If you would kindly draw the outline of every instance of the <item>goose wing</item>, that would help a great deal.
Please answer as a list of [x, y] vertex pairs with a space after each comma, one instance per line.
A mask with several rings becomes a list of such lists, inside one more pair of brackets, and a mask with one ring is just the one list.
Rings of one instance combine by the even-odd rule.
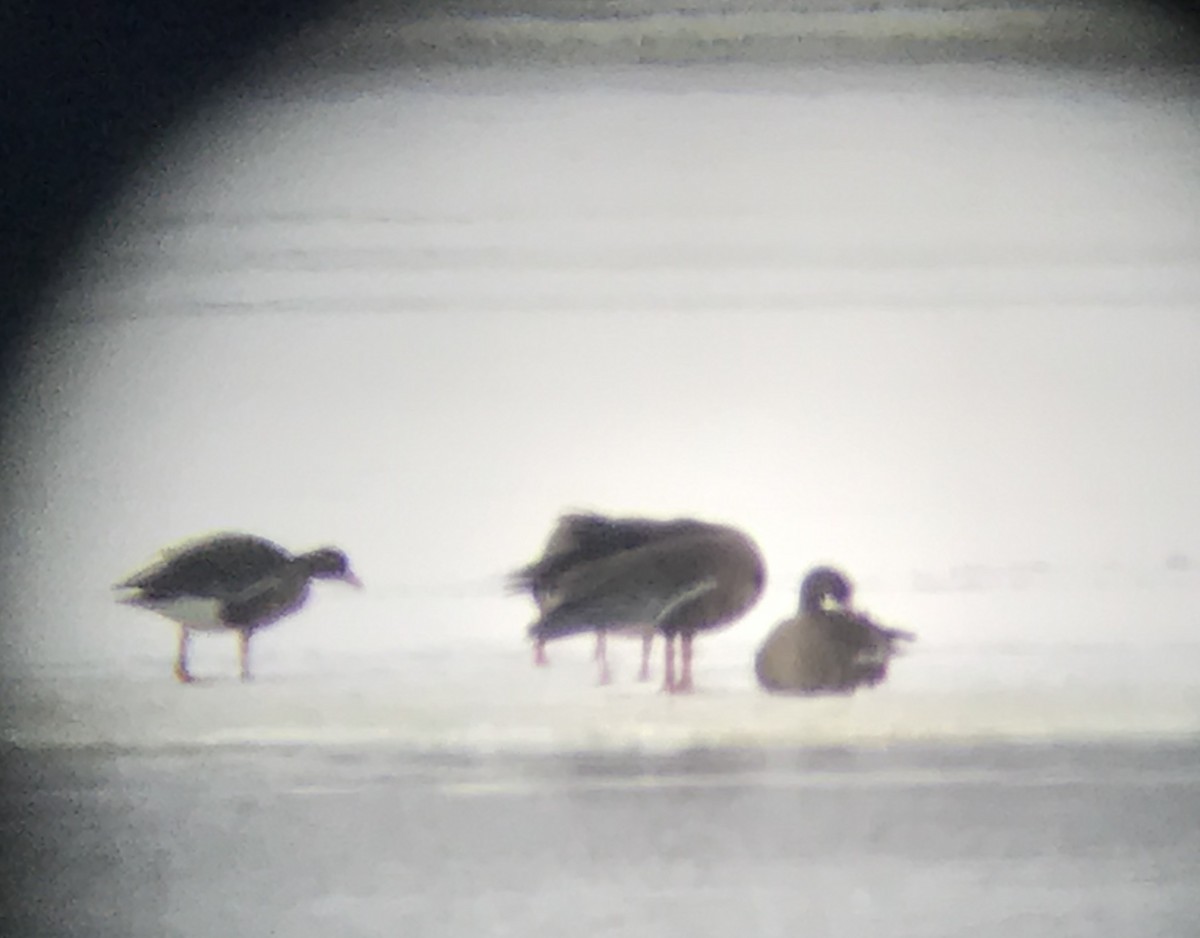
[[293, 559], [289, 553], [269, 541], [248, 536], [225, 535], [166, 551], [158, 562], [128, 577], [117, 584], [115, 588], [138, 591], [135, 599], [167, 599], [188, 596], [198, 596], [226, 601], [248, 596], [270, 587], [271, 578], [279, 576]]
[[764, 575], [757, 552], [743, 536], [715, 526], [704, 530], [689, 528], [673, 536], [663, 536], [643, 545], [583, 564], [569, 570], [556, 585], [561, 600], [530, 627], [530, 633], [541, 640], [592, 630], [651, 624], [668, 631], [703, 628], [725, 620], [744, 610], [760, 594]]

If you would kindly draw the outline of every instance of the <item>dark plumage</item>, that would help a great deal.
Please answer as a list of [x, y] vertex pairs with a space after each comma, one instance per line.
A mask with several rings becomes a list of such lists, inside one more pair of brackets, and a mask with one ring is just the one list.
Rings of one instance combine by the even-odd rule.
[[761, 686], [771, 692], [804, 695], [852, 693], [861, 686], [875, 686], [887, 676], [890, 659], [900, 651], [900, 642], [916, 640], [911, 632], [879, 626], [868, 617], [849, 608], [853, 590], [849, 580], [839, 571], [830, 567], [818, 567], [811, 571], [802, 583], [799, 615], [779, 623], [759, 649], [755, 660], [756, 675]]
[[540, 606], [554, 603], [557, 584], [566, 572], [584, 562], [596, 560], [647, 543], [670, 522], [611, 518], [596, 514], [568, 514], [560, 518], [546, 545], [541, 558], [515, 572], [511, 578], [513, 586], [531, 593]]
[[[509, 579], [512, 589], [530, 593], [542, 615], [560, 603], [559, 583], [568, 572], [582, 564], [600, 559], [645, 544], [662, 531], [666, 523], [634, 518], [611, 518], [596, 514], [567, 514], [560, 518], [539, 559], [513, 573]], [[642, 639], [642, 657], [639, 680], [649, 680], [649, 659], [655, 628], [644, 624], [620, 631], [640, 635]], [[600, 683], [608, 683], [611, 679], [606, 652], [606, 629], [596, 629], [596, 658], [600, 666]], [[543, 640], [535, 641], [535, 664], [547, 664]]]
[[310, 579], [337, 579], [361, 588], [361, 583], [351, 570], [345, 554], [334, 548], [323, 548], [295, 556], [269, 540], [246, 534], [219, 534], [164, 551], [160, 561], [116, 584], [116, 589], [133, 591], [118, 601], [158, 613], [179, 623], [180, 634], [175, 673], [180, 682], [192, 681], [187, 662], [191, 631], [235, 631], [239, 634], [239, 658], [242, 680], [250, 679], [249, 644], [252, 633], [298, 610], [307, 601]]
[[[530, 626], [530, 635], [539, 643], [580, 633], [638, 626], [652, 626], [666, 638], [664, 689], [670, 692], [692, 691], [692, 641], [696, 632], [725, 625], [744, 614], [758, 600], [765, 582], [765, 569], [758, 548], [747, 536], [733, 528], [686, 519], [659, 522], [632, 518], [618, 523], [636, 543], [576, 562], [554, 578], [550, 601], [543, 604], [541, 617]], [[677, 635], [681, 644], [682, 676], [675, 678], [674, 655]]]

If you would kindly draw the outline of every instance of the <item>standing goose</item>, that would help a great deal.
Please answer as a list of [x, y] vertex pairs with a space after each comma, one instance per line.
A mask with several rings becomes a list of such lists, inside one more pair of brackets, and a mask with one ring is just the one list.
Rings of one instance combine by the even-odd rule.
[[174, 674], [182, 683], [193, 681], [187, 662], [191, 632], [231, 630], [238, 633], [241, 680], [250, 680], [249, 649], [252, 633], [298, 610], [308, 598], [310, 579], [338, 579], [359, 588], [362, 584], [350, 569], [346, 554], [334, 548], [323, 548], [295, 556], [269, 540], [246, 534], [219, 534], [163, 551], [162, 560], [116, 584], [116, 589], [133, 591], [117, 601], [156, 612], [180, 624], [179, 642]]
[[[666, 523], [639, 519], [617, 519], [595, 514], [567, 514], [560, 518], [539, 559], [513, 573], [509, 579], [513, 590], [531, 593], [540, 614], [544, 614], [562, 602], [558, 585], [568, 572], [583, 563], [614, 555], [621, 551], [644, 545], [661, 532]], [[622, 631], [642, 637], [642, 656], [639, 680], [649, 680], [649, 658], [655, 630], [653, 625], [644, 624]], [[596, 631], [595, 657], [600, 664], [600, 683], [610, 683], [611, 677], [606, 652], [606, 630], [599, 627]], [[543, 640], [535, 641], [535, 665], [547, 664]]]
[[[652, 536], [644, 543], [573, 565], [555, 584], [555, 601], [529, 629], [531, 637], [540, 643], [578, 633], [652, 624], [665, 638], [664, 690], [671, 693], [692, 692], [692, 646], [695, 633], [730, 623], [748, 611], [760, 596], [766, 579], [762, 557], [752, 540], [733, 528], [686, 519], [663, 522], [638, 522], [650, 525]], [[680, 637], [682, 673], [677, 681], [675, 671], [675, 638]]]
[[799, 615], [779, 623], [759, 649], [755, 660], [756, 674], [760, 685], [769, 692], [802, 695], [833, 694], [851, 694], [860, 686], [875, 686], [887, 676], [890, 659], [900, 651], [899, 642], [916, 640], [912, 633], [880, 626], [864, 615], [849, 609], [853, 587], [843, 573], [831, 567], [817, 567], [806, 576], [801, 586]]

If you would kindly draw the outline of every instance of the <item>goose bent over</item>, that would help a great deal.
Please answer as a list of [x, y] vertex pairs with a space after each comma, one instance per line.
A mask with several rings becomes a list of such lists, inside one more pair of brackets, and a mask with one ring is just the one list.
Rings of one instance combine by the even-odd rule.
[[[743, 533], [731, 527], [688, 519], [660, 522], [629, 521], [645, 525], [649, 535], [645, 542], [571, 565], [555, 582], [553, 602], [528, 629], [534, 641], [540, 643], [579, 633], [651, 625], [665, 636], [664, 691], [675, 693], [694, 690], [692, 674], [693, 640], [697, 632], [728, 624], [745, 614], [760, 597], [765, 581], [765, 568], [757, 546]], [[678, 636], [682, 663], [681, 676], [675, 677], [675, 641]]]
[[[566, 574], [575, 567], [649, 542], [668, 523], [634, 518], [613, 518], [593, 513], [566, 514], [560, 518], [539, 559], [513, 573], [510, 578], [510, 585], [514, 590], [529, 592], [538, 607], [539, 614], [544, 614], [562, 601], [557, 587]], [[642, 656], [638, 679], [644, 681], [649, 679], [649, 660], [655, 629], [652, 624], [643, 624], [621, 631], [642, 637]], [[609, 683], [611, 679], [606, 650], [606, 629], [597, 628], [595, 657], [600, 666], [600, 684]], [[547, 665], [544, 642], [538, 639], [535, 643], [535, 665]]]
[[179, 624], [179, 641], [174, 673], [184, 683], [194, 680], [187, 664], [191, 631], [235, 631], [238, 636], [241, 680], [250, 680], [249, 645], [254, 632], [298, 610], [307, 601], [310, 579], [337, 579], [359, 588], [362, 584], [351, 570], [345, 554], [336, 548], [323, 548], [295, 556], [265, 538], [243, 534], [219, 534], [164, 551], [160, 561], [116, 584], [116, 589], [132, 591], [118, 601], [159, 613]]
[[801, 586], [799, 614], [778, 624], [758, 650], [755, 662], [756, 675], [760, 685], [769, 692], [800, 695], [851, 694], [861, 686], [874, 686], [886, 678], [890, 659], [900, 651], [900, 643], [915, 640], [915, 635], [907, 631], [880, 626], [865, 615], [850, 609], [853, 586], [842, 572], [832, 567], [817, 567], [806, 576]]

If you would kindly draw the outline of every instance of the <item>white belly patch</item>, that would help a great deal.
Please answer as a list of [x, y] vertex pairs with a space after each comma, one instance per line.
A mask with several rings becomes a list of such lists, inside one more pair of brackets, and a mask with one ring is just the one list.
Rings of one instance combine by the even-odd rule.
[[217, 600], [197, 597], [187, 597], [155, 603], [155, 611], [187, 628], [200, 631], [221, 631], [229, 628], [218, 619], [220, 605]]

